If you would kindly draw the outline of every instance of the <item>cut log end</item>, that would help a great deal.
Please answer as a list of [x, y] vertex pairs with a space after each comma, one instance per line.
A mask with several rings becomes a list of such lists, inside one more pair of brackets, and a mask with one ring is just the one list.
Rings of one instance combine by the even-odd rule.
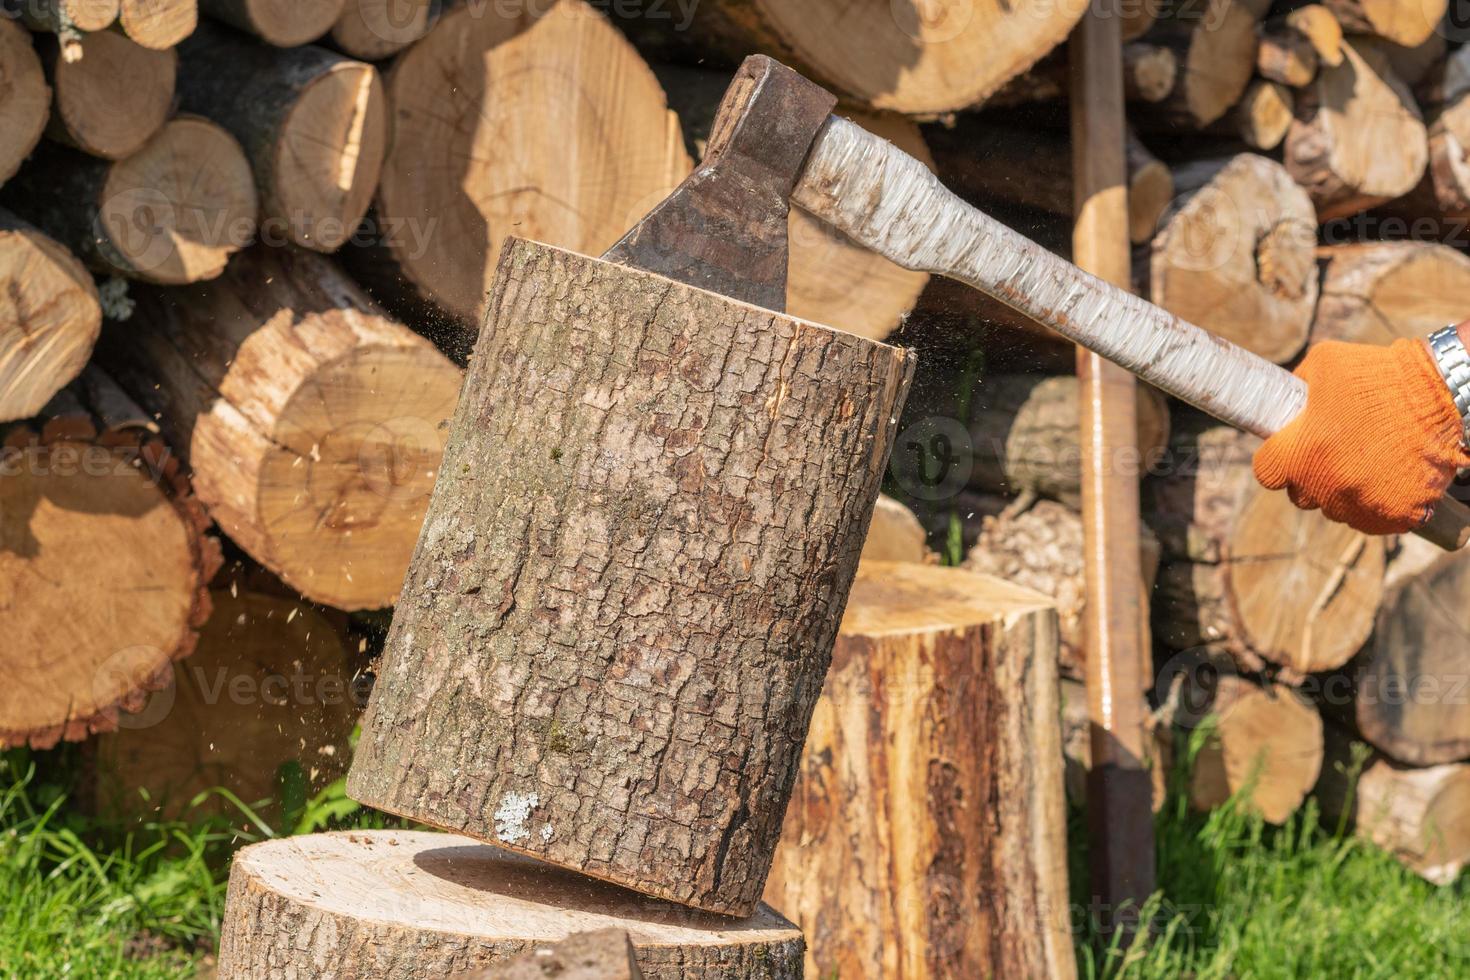
[[[447, 975], [504, 962], [537, 947], [559, 942], [572, 933], [609, 929], [624, 931], [633, 944], [638, 967], [651, 980], [696, 980], [711, 976], [769, 976], [782, 980], [800, 975], [803, 941], [797, 928], [764, 905], [748, 918], [734, 919], [698, 912], [644, 897], [455, 836], [408, 831], [359, 831], [292, 838], [253, 845], [238, 853], [233, 864], [221, 938], [219, 976], [223, 980], [251, 977], [258, 964], [269, 962], [289, 972], [317, 970], [316, 964], [329, 961], [343, 976]], [[298, 925], [304, 918], [322, 924], [305, 940]]]
[[40, 60], [32, 46], [30, 35], [23, 27], [8, 18], [0, 17], [0, 131], [6, 135], [0, 142], [0, 185], [14, 175], [41, 137], [50, 111], [51, 95]]
[[[293, 47], [310, 43], [326, 34], [340, 18], [344, 7], [344, 0], [313, 0], [307, 3], [300, 0], [199, 0], [199, 5], [208, 13], [277, 47]], [[502, 19], [493, 14], [485, 19]]]
[[55, 57], [50, 72], [54, 90], [54, 107], [51, 134], [89, 154], [116, 161], [138, 152], [165, 122], [173, 110], [177, 59], [172, 50], [153, 51], [116, 32], [104, 31], [85, 36], [75, 41], [83, 55], [77, 60]]
[[1323, 0], [1322, 6], [1332, 13], [1345, 29], [1354, 33], [1375, 35], [1396, 44], [1407, 46], [1419, 45], [1430, 37], [1443, 19], [1448, 8], [1448, 0], [1414, 0], [1408, 3], [1401, 0]]
[[331, 30], [331, 39], [341, 50], [355, 57], [370, 61], [381, 60], [399, 52], [425, 35], [432, 25], [438, 6], [437, 0], [346, 0], [341, 16]]
[[43, 233], [0, 210], [0, 423], [38, 414], [53, 395], [83, 370], [98, 336], [102, 314], [91, 275], [71, 253]]
[[1285, 138], [1294, 117], [1295, 99], [1290, 89], [1274, 81], [1256, 80], [1247, 90], [1236, 110], [1235, 122], [1242, 139], [1248, 145], [1257, 150], [1269, 151], [1280, 145]]
[[[121, 0], [118, 16], [119, 25], [128, 38], [144, 48], [159, 51], [169, 50], [191, 35], [198, 26], [198, 0]], [[300, 6], [309, 7], [314, 4], [305, 3]]]
[[1318, 56], [1320, 65], [1339, 66], [1343, 59], [1342, 49], [1343, 35], [1341, 24], [1332, 12], [1320, 4], [1311, 4], [1289, 11], [1285, 18], [1285, 25], [1308, 38]]
[[1166, 47], [1141, 43], [1126, 45], [1124, 52], [1125, 92], [1129, 98], [1151, 103], [1161, 102], [1173, 92], [1177, 83], [1179, 68], [1178, 58], [1174, 51]]
[[21, 18], [26, 24], [36, 30], [57, 33], [70, 31], [83, 33], [101, 31], [113, 23], [119, 15], [119, 0], [43, 0], [14, 5], [22, 11]]
[[97, 224], [106, 232], [98, 248], [120, 274], [164, 284], [184, 284], [218, 277], [230, 256], [248, 242], [255, 230], [258, 205], [253, 176], [240, 144], [219, 126], [199, 118], [179, 117], [165, 125], [138, 153], [113, 165], [102, 190]]
[[1447, 323], [1459, 322], [1465, 315], [1465, 297], [1470, 294], [1470, 260], [1459, 250], [1443, 245], [1414, 242], [1366, 243], [1326, 248], [1322, 252], [1324, 270], [1320, 298], [1311, 329], [1311, 341], [1335, 340], [1386, 345], [1399, 338], [1420, 338]]

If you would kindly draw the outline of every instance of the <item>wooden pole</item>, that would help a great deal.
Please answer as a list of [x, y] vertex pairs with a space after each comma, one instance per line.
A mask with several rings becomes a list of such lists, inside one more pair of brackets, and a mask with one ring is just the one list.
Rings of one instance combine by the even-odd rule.
[[[1143, 641], [1143, 603], [1139, 593], [1141, 528], [1137, 477], [1120, 463], [1136, 459], [1135, 379], [1127, 371], [1079, 347], [1083, 519], [1085, 539], [1086, 620], [1086, 668], [1092, 749], [1088, 801], [1091, 847], [1091, 895], [1104, 932], [1132, 921], [1153, 889], [1155, 864], [1149, 774], [1145, 762], [1145, 689], [1148, 683], [1147, 654]], [[1072, 132], [1075, 198], [1074, 261], [1083, 269], [1126, 289], [1130, 279], [1121, 40], [1115, 0], [1095, 0], [1072, 36]]]

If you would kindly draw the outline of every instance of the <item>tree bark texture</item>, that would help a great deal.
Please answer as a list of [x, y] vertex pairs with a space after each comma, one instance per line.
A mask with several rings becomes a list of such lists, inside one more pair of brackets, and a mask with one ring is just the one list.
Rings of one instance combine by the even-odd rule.
[[307, 976], [331, 980], [427, 980], [505, 962], [534, 948], [565, 939], [571, 933], [608, 929], [625, 930], [633, 944], [639, 969], [650, 980], [799, 980], [803, 941], [796, 927], [764, 905], [742, 920], [702, 913], [644, 897], [454, 835], [404, 831], [356, 831], [273, 840], [245, 848], [234, 858], [222, 927], [218, 975], [221, 980], [287, 980]]
[[1074, 961], [1066, 916], [1065, 819], [1054, 611], [1046, 597], [1000, 580], [947, 568], [865, 562], [859, 571], [822, 697], [818, 703], [766, 899], [793, 917], [808, 939], [807, 975], [880, 978], [1071, 977]]
[[696, 907], [747, 915], [758, 900], [912, 372], [912, 354], [744, 305], [649, 274], [513, 238], [505, 257], [423, 532], [396, 614], [348, 788], [359, 801]]

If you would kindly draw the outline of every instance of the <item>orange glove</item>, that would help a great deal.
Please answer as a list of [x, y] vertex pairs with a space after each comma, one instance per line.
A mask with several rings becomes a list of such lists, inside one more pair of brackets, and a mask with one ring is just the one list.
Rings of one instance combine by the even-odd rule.
[[1371, 534], [1403, 533], [1422, 526], [1460, 468], [1470, 465], [1470, 455], [1463, 445], [1463, 425], [1449, 389], [1424, 341], [1401, 339], [1386, 347], [1326, 341], [1311, 348], [1295, 373], [1309, 385], [1308, 405], [1298, 417], [1262, 445], [1253, 460], [1257, 479], [1270, 490], [1287, 489], [1293, 503], [1304, 509], [1320, 509], [1327, 517]]

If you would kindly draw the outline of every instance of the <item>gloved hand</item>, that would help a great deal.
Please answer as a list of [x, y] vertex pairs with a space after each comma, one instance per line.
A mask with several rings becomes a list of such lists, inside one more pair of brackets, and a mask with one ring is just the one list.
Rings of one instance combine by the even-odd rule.
[[1403, 533], [1421, 527], [1459, 469], [1470, 464], [1470, 455], [1463, 446], [1463, 428], [1454, 400], [1425, 342], [1402, 338], [1385, 347], [1327, 341], [1312, 347], [1295, 373], [1309, 384], [1308, 406], [1297, 418], [1263, 444], [1253, 460], [1257, 479], [1270, 490], [1286, 488], [1293, 503], [1304, 509], [1320, 509], [1327, 517], [1369, 534]]

